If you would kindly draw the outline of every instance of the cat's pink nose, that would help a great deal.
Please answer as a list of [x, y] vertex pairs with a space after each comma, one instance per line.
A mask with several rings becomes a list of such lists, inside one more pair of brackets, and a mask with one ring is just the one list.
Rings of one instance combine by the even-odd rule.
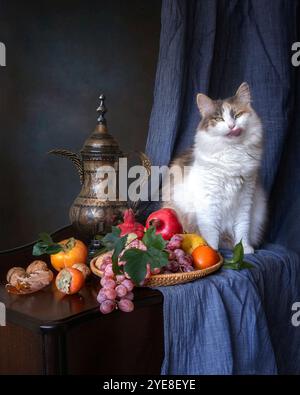
[[235, 125], [234, 123], [230, 123], [229, 125], [228, 123], [228, 127], [231, 129], [232, 129], [236, 126]]

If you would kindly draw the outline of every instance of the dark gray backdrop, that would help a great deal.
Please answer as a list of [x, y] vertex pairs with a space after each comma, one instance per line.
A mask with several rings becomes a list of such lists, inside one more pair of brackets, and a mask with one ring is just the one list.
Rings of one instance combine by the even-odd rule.
[[52, 148], [66, 148], [78, 151], [94, 127], [96, 118], [95, 110], [100, 92], [105, 92], [109, 109], [107, 116], [110, 131], [118, 139], [123, 150], [144, 149], [152, 102], [154, 78], [158, 51], [160, 27], [160, 0], [143, 1], [135, 0], [61, 1], [23, 2], [0, 0], [0, 40], [7, 46], [7, 67], [0, 67], [0, 119], [1, 123], [0, 162], [0, 249], [7, 249], [33, 240], [39, 231], [51, 231], [68, 223], [68, 208], [80, 189], [79, 180], [75, 170], [68, 161], [45, 155]]

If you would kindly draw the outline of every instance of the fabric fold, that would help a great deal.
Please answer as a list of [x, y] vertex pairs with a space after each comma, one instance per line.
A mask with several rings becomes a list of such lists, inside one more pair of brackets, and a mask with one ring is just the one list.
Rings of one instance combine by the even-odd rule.
[[300, 264], [298, 255], [274, 245], [267, 245], [265, 250], [258, 251], [256, 255], [247, 255], [247, 259], [256, 267], [250, 270], [237, 271], [222, 269], [215, 274], [191, 283], [168, 287], [159, 287], [164, 297], [164, 325], [165, 355], [161, 374], [284, 374], [300, 374], [300, 342], [299, 329], [291, 324], [292, 304], [300, 298], [299, 291], [300, 275]]

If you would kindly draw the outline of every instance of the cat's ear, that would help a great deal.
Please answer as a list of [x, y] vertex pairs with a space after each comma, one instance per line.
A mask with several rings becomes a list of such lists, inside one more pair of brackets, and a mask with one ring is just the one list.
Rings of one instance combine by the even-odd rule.
[[197, 104], [201, 114], [204, 115], [206, 115], [213, 112], [215, 108], [214, 101], [207, 96], [203, 94], [199, 93], [197, 96]]
[[250, 89], [248, 83], [244, 82], [239, 86], [239, 87], [235, 95], [241, 103], [246, 104], [250, 104], [251, 100], [251, 99]]

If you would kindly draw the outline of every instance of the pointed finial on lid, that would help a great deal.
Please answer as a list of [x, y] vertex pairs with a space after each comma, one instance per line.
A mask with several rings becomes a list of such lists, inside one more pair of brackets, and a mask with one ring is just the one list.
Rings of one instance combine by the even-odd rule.
[[97, 119], [99, 125], [106, 125], [105, 113], [107, 112], [107, 109], [104, 102], [105, 102], [105, 96], [106, 95], [102, 94], [99, 96], [100, 102], [99, 106], [97, 109], [98, 114], [99, 112], [99, 116]]

